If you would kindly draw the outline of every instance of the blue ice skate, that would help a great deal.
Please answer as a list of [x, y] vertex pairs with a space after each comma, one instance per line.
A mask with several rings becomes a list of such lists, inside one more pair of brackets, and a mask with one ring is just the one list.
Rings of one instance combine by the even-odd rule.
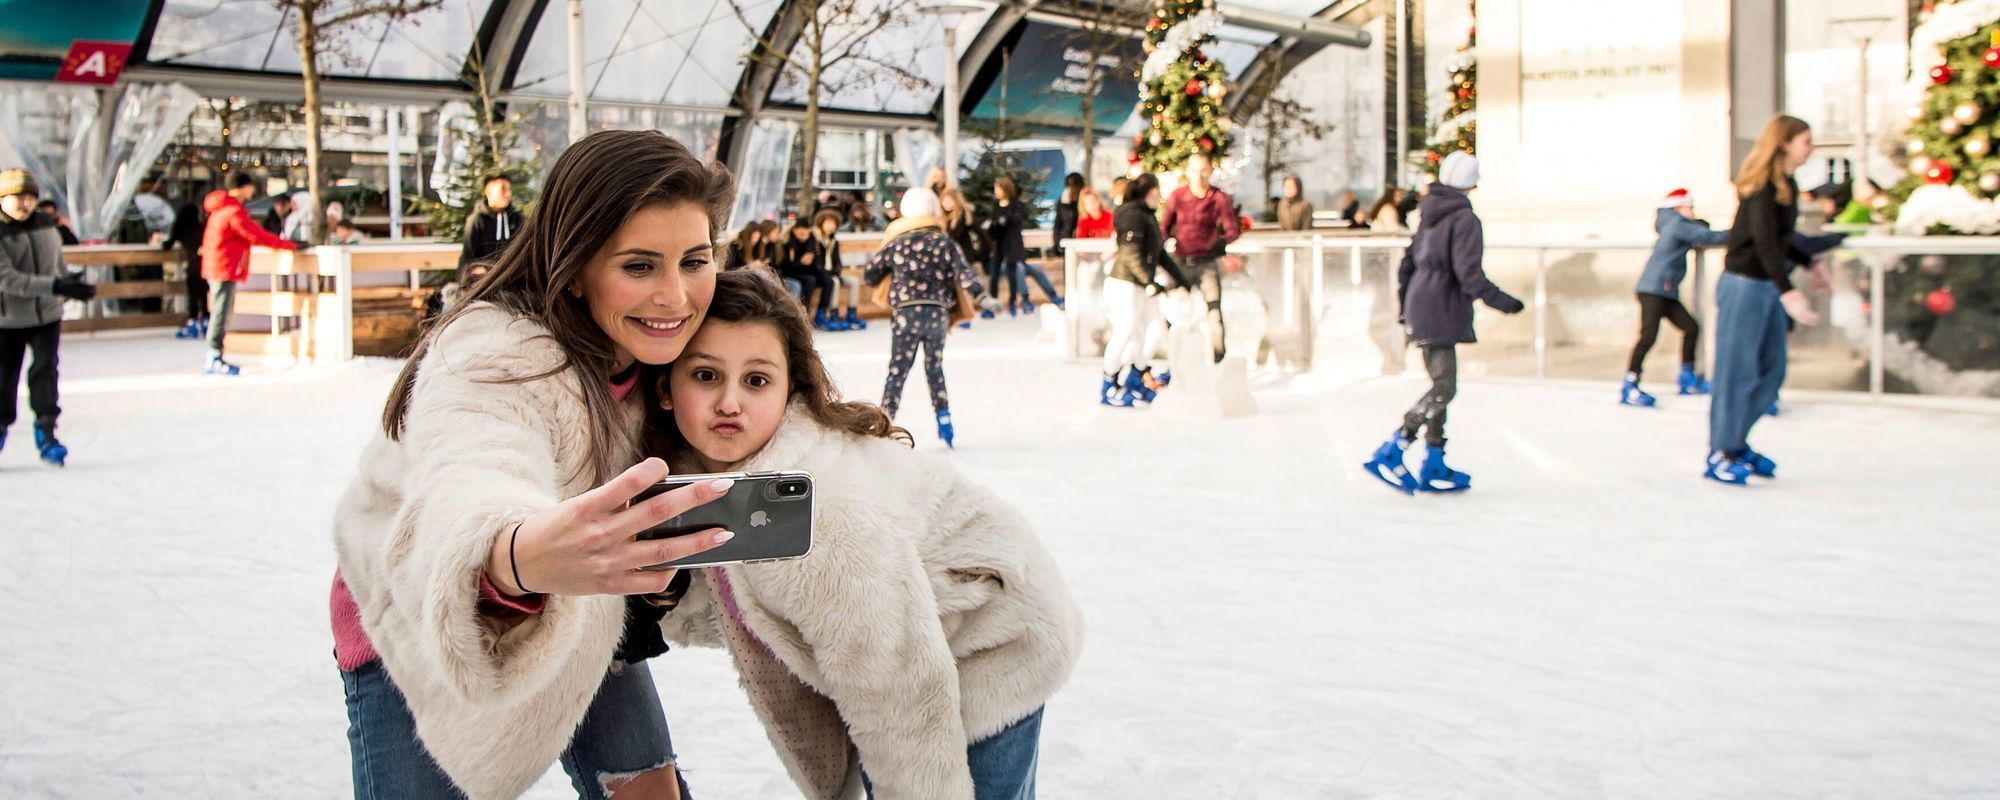
[[1677, 379], [1677, 386], [1678, 394], [1683, 396], [1696, 395], [1709, 395], [1712, 391], [1712, 386], [1709, 380], [1695, 372], [1692, 364], [1682, 364]]
[[1416, 478], [1410, 474], [1404, 462], [1405, 452], [1412, 442], [1399, 429], [1376, 450], [1370, 460], [1362, 465], [1372, 475], [1391, 487], [1406, 494], [1414, 494], [1418, 487]]
[[46, 428], [37, 425], [34, 430], [34, 436], [41, 460], [46, 463], [58, 467], [65, 466], [68, 448], [56, 439], [52, 428]]
[[1428, 445], [1425, 461], [1420, 470], [1418, 478], [1418, 489], [1425, 492], [1442, 493], [1464, 491], [1470, 487], [1470, 478], [1468, 474], [1456, 471], [1447, 466], [1444, 460], [1445, 451], [1442, 445]]
[[955, 433], [949, 411], [942, 411], [937, 413], [938, 434], [948, 448], [955, 449], [954, 438]]
[[1724, 484], [1740, 486], [1747, 485], [1749, 477], [1753, 471], [1752, 467], [1739, 459], [1718, 451], [1712, 451], [1708, 456], [1704, 477]]
[[190, 320], [175, 331], [174, 338], [178, 340], [196, 340], [205, 338], [205, 333], [199, 323], [194, 320]]
[[1638, 376], [1633, 373], [1628, 373], [1621, 386], [1619, 402], [1624, 405], [1642, 407], [1655, 407], [1656, 399], [1640, 389], [1637, 382]]
[[1774, 479], [1777, 466], [1771, 459], [1746, 447], [1737, 458], [1739, 462], [1749, 467], [1751, 476]]
[[844, 321], [848, 330], [865, 330], [867, 327], [867, 323], [859, 318], [857, 310], [850, 307], [845, 317]]
[[228, 376], [236, 376], [240, 374], [240, 368], [236, 365], [230, 363], [223, 360], [220, 355], [212, 354], [207, 359], [204, 369], [205, 374]]
[[1127, 369], [1124, 383], [1125, 395], [1127, 399], [1126, 405], [1131, 405], [1136, 402], [1150, 404], [1157, 398], [1157, 392], [1146, 384], [1144, 377], [1140, 370], [1134, 369]]
[[1100, 405], [1118, 407], [1122, 406], [1129, 407], [1129, 403], [1125, 402], [1124, 393], [1120, 391], [1121, 385], [1119, 373], [1104, 373], [1100, 391]]

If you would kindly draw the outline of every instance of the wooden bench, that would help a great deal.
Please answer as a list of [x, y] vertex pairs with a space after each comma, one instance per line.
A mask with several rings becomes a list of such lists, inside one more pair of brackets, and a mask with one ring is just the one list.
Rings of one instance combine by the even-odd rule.
[[[97, 288], [95, 299], [84, 303], [84, 318], [63, 321], [64, 333], [79, 333], [140, 328], [177, 327], [186, 320], [185, 298], [185, 265], [179, 248], [162, 249], [154, 245], [133, 244], [129, 245], [84, 245], [63, 247], [64, 261], [69, 267], [82, 269]], [[156, 312], [112, 312], [107, 301], [132, 298], [161, 298], [161, 310]], [[161, 278], [119, 280], [119, 267], [161, 266]]]

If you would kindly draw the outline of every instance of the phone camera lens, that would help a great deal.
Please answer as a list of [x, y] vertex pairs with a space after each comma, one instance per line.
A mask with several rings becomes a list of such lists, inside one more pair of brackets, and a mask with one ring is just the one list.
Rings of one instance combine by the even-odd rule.
[[793, 481], [781, 483], [779, 487], [779, 492], [782, 496], [791, 497], [802, 496], [806, 491], [806, 486], [803, 482]]

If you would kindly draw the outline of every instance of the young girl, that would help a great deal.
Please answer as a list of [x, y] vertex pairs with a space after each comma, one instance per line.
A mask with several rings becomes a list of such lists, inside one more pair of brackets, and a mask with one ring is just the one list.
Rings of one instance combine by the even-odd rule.
[[1655, 224], [1658, 240], [1635, 289], [1641, 312], [1641, 327], [1620, 392], [1620, 404], [1648, 407], [1656, 405], [1654, 397], [1638, 389], [1645, 359], [1656, 340], [1662, 318], [1674, 325], [1682, 334], [1678, 388], [1680, 395], [1707, 394], [1711, 389], [1709, 382], [1696, 373], [1694, 364], [1701, 326], [1679, 299], [1679, 290], [1687, 270], [1687, 254], [1693, 248], [1722, 246], [1727, 240], [1730, 230], [1712, 231], [1708, 222], [1697, 217], [1687, 189], [1677, 189], [1669, 193], [1657, 212]]
[[803, 797], [839, 798], [856, 775], [879, 800], [1024, 800], [1033, 797], [1042, 709], [1073, 668], [1081, 646], [1081, 617], [1053, 559], [1017, 510], [941, 461], [914, 453], [883, 411], [865, 403], [841, 402], [813, 345], [804, 315], [770, 279], [748, 272], [720, 276], [707, 321], [672, 370], [662, 395], [674, 418], [672, 429], [653, 432], [656, 443], [680, 472], [713, 472], [803, 469], [815, 476], [814, 548], [803, 560], [706, 569], [660, 626], [669, 640], [728, 647], [751, 701]]
[[833, 283], [836, 292], [845, 287], [848, 299], [847, 310], [844, 318], [838, 318], [839, 298], [836, 294], [834, 301], [834, 314], [830, 314], [830, 321], [837, 320], [849, 330], [865, 330], [868, 326], [858, 315], [860, 296], [860, 282], [858, 278], [845, 273], [839, 243], [836, 237], [841, 221], [840, 213], [828, 208], [813, 215], [813, 231], [822, 248], [823, 253], [822, 266], [827, 276]]
[[668, 473], [660, 459], [638, 460], [649, 382], [638, 373], [673, 362], [702, 323], [715, 287], [713, 238], [732, 205], [734, 178], [656, 131], [602, 131], [570, 144], [549, 171], [540, 208], [484, 277], [424, 336], [393, 386], [379, 427], [335, 513], [334, 536], [339, 565], [330, 599], [335, 657], [345, 685], [355, 798], [517, 798], [559, 759], [581, 798], [681, 796], [666, 722], [644, 658], [659, 651], [659, 627], [626, 596], [662, 592], [676, 575], [638, 569], [700, 552], [728, 539], [721, 530], [641, 543], [633, 535], [728, 491], [720, 481], [685, 487], [628, 509], [627, 501]]
[[979, 284], [962, 254], [941, 228], [938, 199], [926, 189], [919, 187], [905, 192], [902, 205], [908, 214], [885, 231], [886, 242], [873, 258], [862, 279], [871, 287], [885, 280], [893, 281], [888, 301], [894, 310], [891, 360], [882, 405], [892, 419], [899, 407], [902, 393], [920, 347], [925, 353], [925, 369], [940, 438], [953, 447], [955, 432], [951, 418], [943, 364], [943, 353], [952, 310], [956, 307], [960, 287], [979, 295]]
[[1818, 317], [1807, 298], [1788, 279], [1794, 264], [1809, 264], [1813, 256], [1802, 251], [1794, 238], [1799, 193], [1792, 175], [1809, 157], [1813, 148], [1810, 126], [1794, 117], [1779, 115], [1769, 122], [1735, 180], [1740, 201], [1727, 243], [1724, 271], [1717, 284], [1716, 358], [1711, 407], [1711, 433], [1704, 477], [1732, 485], [1745, 485], [1751, 476], [1774, 478], [1776, 463], [1748, 448], [1747, 435], [1758, 419], [1775, 404], [1786, 373], [1788, 318], [1804, 325], [1817, 325]]
[[1076, 238], [1111, 238], [1114, 234], [1114, 223], [1112, 211], [1104, 206], [1102, 201], [1093, 189], [1086, 188], [1081, 191], [1078, 207], [1080, 213], [1076, 231]]
[[[1461, 151], [1448, 156], [1440, 167], [1439, 178], [1422, 202], [1422, 220], [1399, 268], [1399, 307], [1406, 322], [1407, 342], [1420, 346], [1432, 386], [1405, 414], [1403, 425], [1364, 466], [1380, 479], [1405, 493], [1462, 491], [1469, 488], [1470, 476], [1450, 468], [1444, 461], [1446, 408], [1456, 394], [1457, 344], [1477, 342], [1473, 327], [1474, 299], [1506, 314], [1520, 313], [1525, 304], [1493, 284], [1483, 272], [1483, 225], [1472, 209], [1467, 193], [1479, 183], [1479, 166], [1475, 157]], [[1427, 456], [1419, 475], [1412, 478], [1404, 464], [1404, 452], [1426, 428]]]

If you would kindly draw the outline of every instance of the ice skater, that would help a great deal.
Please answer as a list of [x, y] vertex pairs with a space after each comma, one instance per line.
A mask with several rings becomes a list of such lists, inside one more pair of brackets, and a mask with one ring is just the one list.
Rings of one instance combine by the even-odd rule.
[[[1446, 408], [1456, 394], [1457, 344], [1476, 342], [1472, 303], [1476, 299], [1506, 314], [1520, 313], [1525, 304], [1492, 283], [1483, 272], [1483, 225], [1472, 209], [1467, 193], [1479, 184], [1479, 164], [1474, 156], [1458, 151], [1447, 157], [1440, 167], [1439, 178], [1421, 203], [1421, 220], [1399, 269], [1399, 296], [1408, 342], [1420, 346], [1432, 386], [1405, 415], [1402, 427], [1377, 449], [1365, 466], [1375, 476], [1402, 492], [1451, 492], [1469, 489], [1470, 476], [1445, 465]], [[1426, 433], [1427, 455], [1418, 475], [1411, 476], [1404, 463], [1404, 454], [1421, 430]]]
[[29, 404], [35, 416], [33, 436], [41, 461], [59, 467], [65, 464], [69, 449], [55, 437], [58, 415], [58, 361], [64, 300], [88, 301], [97, 293], [94, 287], [65, 269], [57, 219], [36, 209], [39, 190], [29, 173], [20, 168], [0, 172], [0, 381], [0, 447], [4, 447], [8, 430], [16, 419], [18, 408], [17, 390], [24, 363], [33, 355], [27, 373]]
[[[1213, 168], [1207, 155], [1196, 153], [1184, 165], [1185, 185], [1175, 189], [1167, 200], [1162, 225], [1165, 236], [1176, 241], [1178, 255], [1183, 261], [1183, 266], [1205, 302], [1211, 352], [1214, 363], [1221, 363], [1226, 354], [1226, 336], [1222, 303], [1221, 259], [1228, 245], [1242, 235], [1240, 219], [1228, 194], [1210, 184]], [[1128, 186], [1128, 198], [1135, 194]]]
[[1707, 221], [1697, 218], [1691, 197], [1686, 189], [1673, 189], [1657, 212], [1655, 227], [1659, 237], [1635, 290], [1641, 313], [1640, 332], [1629, 361], [1619, 398], [1621, 404], [1652, 408], [1657, 400], [1639, 388], [1644, 361], [1656, 341], [1662, 318], [1674, 325], [1682, 334], [1677, 390], [1681, 396], [1708, 394], [1712, 385], [1696, 371], [1695, 361], [1701, 326], [1679, 299], [1680, 287], [1686, 275], [1688, 252], [1697, 247], [1719, 247], [1726, 243], [1730, 230], [1713, 231]]
[[884, 235], [887, 243], [875, 254], [862, 279], [872, 287], [889, 280], [887, 305], [893, 309], [891, 361], [881, 404], [892, 419], [899, 408], [902, 392], [920, 348], [925, 352], [924, 365], [940, 438], [949, 446], [954, 446], [955, 431], [950, 413], [943, 363], [945, 340], [961, 307], [961, 288], [977, 296], [982, 287], [962, 253], [943, 228], [939, 199], [926, 188], [918, 187], [906, 191], [902, 199], [903, 217], [890, 225]]
[[1117, 249], [1104, 285], [1102, 300], [1110, 329], [1104, 356], [1104, 373], [1099, 402], [1104, 405], [1130, 407], [1142, 402], [1150, 404], [1171, 378], [1165, 373], [1155, 380], [1149, 364], [1167, 330], [1155, 298], [1169, 287], [1158, 282], [1163, 271], [1173, 287], [1188, 288], [1188, 279], [1165, 250], [1164, 239], [1156, 214], [1163, 199], [1157, 177], [1147, 172], [1134, 179], [1127, 190], [1128, 201], [1117, 210], [1114, 221]]
[[1775, 478], [1775, 462], [1751, 449], [1746, 440], [1752, 427], [1775, 403], [1787, 369], [1787, 337], [1792, 320], [1805, 325], [1817, 324], [1818, 316], [1803, 292], [1792, 286], [1788, 276], [1794, 264], [1810, 264], [1813, 257], [1802, 249], [1795, 234], [1799, 193], [1793, 174], [1807, 160], [1814, 148], [1810, 126], [1796, 118], [1780, 114], [1768, 123], [1734, 182], [1740, 201], [1727, 243], [1725, 270], [1717, 284], [1716, 357], [1710, 418], [1711, 431], [1704, 478], [1741, 486], [1751, 477]]
[[942, 462], [910, 451], [908, 435], [874, 405], [840, 400], [801, 311], [768, 276], [733, 272], [719, 277], [707, 319], [675, 364], [661, 394], [673, 417], [658, 450], [681, 473], [800, 469], [816, 477], [813, 554], [804, 560], [705, 569], [660, 627], [670, 640], [727, 647], [772, 741], [804, 797], [842, 797], [841, 787], [857, 776], [874, 798], [1032, 799], [1043, 711], [1073, 668], [1081, 649], [1082, 618], [1055, 561], [1020, 511]]

